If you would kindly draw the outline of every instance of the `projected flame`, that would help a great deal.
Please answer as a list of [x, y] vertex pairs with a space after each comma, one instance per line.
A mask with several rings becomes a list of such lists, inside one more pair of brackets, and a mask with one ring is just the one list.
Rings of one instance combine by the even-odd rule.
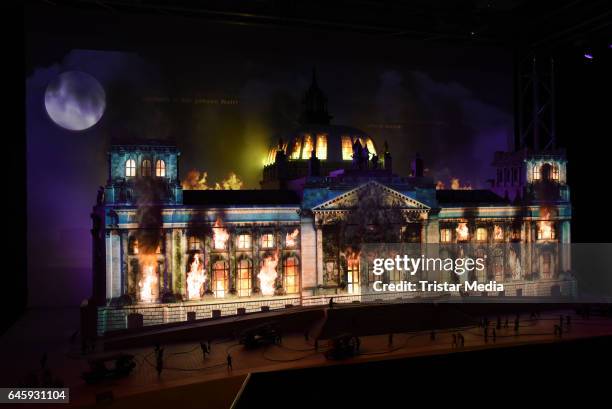
[[262, 266], [258, 276], [260, 283], [260, 287], [262, 295], [273, 295], [275, 290], [274, 283], [277, 277], [277, 273], [276, 269], [278, 264], [278, 254], [277, 252], [264, 258], [262, 262]]
[[201, 297], [202, 287], [206, 280], [206, 276], [203, 263], [200, 260], [199, 254], [195, 254], [194, 259], [190, 266], [190, 270], [187, 276], [187, 281], [188, 299], [197, 299]]
[[551, 214], [549, 209], [543, 208], [541, 211], [541, 216], [543, 220], [537, 222], [537, 230], [538, 228], [537, 238], [541, 240], [551, 240], [555, 238], [554, 225], [552, 221], [550, 221]]
[[142, 268], [140, 281], [138, 283], [140, 290], [140, 300], [144, 302], [151, 302], [155, 301], [156, 288], [158, 281], [155, 265], [156, 263], [155, 255], [139, 255], [139, 261]]
[[457, 236], [457, 240], [460, 241], [465, 241], [469, 239], [469, 230], [467, 224], [468, 223], [459, 223], [456, 229]]
[[297, 228], [291, 233], [287, 233], [285, 242], [287, 247], [295, 247], [297, 244], [297, 238], [299, 234], [299, 230]]
[[217, 218], [213, 228], [213, 240], [215, 249], [225, 249], [227, 241], [229, 238], [229, 234], [226, 229], [222, 227], [222, 223], [220, 218]]

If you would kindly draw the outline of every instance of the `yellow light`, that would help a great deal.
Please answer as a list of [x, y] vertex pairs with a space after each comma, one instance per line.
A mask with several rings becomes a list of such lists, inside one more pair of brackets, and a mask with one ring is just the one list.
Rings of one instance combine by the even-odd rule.
[[316, 153], [317, 158], [321, 160], [323, 160], [327, 159], [327, 135], [322, 134], [317, 136]]
[[299, 138], [296, 138], [293, 143], [291, 155], [290, 154], [290, 159], [299, 159], [300, 155], [301, 141]]
[[373, 142], [369, 137], [367, 140], [367, 147], [370, 155], [369, 155], [371, 160], [372, 156], [376, 154], [376, 150], [374, 146]]
[[352, 146], [352, 142], [350, 136], [342, 136], [342, 159], [345, 160], [352, 160], [352, 153], [353, 155]]
[[302, 159], [309, 159], [312, 151], [313, 149], [313, 143], [311, 135], [304, 135], [304, 144], [302, 154]]

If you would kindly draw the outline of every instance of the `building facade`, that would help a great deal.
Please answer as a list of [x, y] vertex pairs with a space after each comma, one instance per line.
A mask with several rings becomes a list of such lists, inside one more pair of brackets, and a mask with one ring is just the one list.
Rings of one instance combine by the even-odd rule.
[[[186, 319], [188, 311], [197, 311], [198, 318], [210, 316], [216, 308], [224, 315], [234, 313], [241, 307], [251, 310], [264, 306], [280, 308], [288, 304], [324, 303], [330, 296], [350, 301], [382, 298], [371, 288], [375, 279], [389, 283], [419, 280], [453, 281], [468, 279], [505, 283], [505, 296], [571, 296], [575, 291], [569, 252], [571, 210], [564, 152], [496, 152], [493, 161], [497, 176], [490, 190], [437, 190], [433, 179], [423, 174], [423, 160], [415, 155], [410, 176], [394, 174], [391, 153], [386, 143], [380, 150], [372, 136], [355, 128], [331, 125], [325, 98], [314, 81], [305, 96], [301, 127], [272, 146], [263, 170], [262, 190], [184, 190], [180, 187], [179, 152], [174, 145], [157, 141], [128, 141], [114, 144], [109, 152], [107, 185], [100, 189], [92, 214], [94, 301], [100, 309], [100, 321], [124, 320], [129, 311], [157, 311], [152, 324]], [[486, 269], [462, 278], [445, 271], [426, 271], [414, 276], [395, 270], [376, 277], [372, 272], [368, 249], [372, 243], [389, 243], [434, 257], [485, 257]], [[393, 297], [414, 297], [417, 293], [393, 294]]]

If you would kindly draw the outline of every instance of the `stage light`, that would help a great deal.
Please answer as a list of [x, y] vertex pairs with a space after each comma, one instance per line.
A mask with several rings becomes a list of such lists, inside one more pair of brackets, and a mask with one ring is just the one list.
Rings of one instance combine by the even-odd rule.
[[588, 53], [584, 53], [584, 57], [587, 59], [591, 60], [593, 59], [593, 55], [591, 53], [587, 52]]

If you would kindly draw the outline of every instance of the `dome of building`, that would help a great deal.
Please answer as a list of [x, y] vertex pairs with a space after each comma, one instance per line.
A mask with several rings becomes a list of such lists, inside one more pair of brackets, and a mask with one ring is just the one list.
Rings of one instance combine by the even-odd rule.
[[[353, 145], [356, 141], [360, 142], [361, 146], [368, 149], [370, 158], [378, 152], [376, 145], [372, 137], [363, 131], [349, 126], [330, 125], [308, 124], [300, 127], [294, 131], [281, 138], [282, 148], [286, 155], [289, 161], [302, 160], [310, 159], [312, 150], [314, 150], [316, 157], [322, 161], [335, 162], [352, 161]], [[276, 153], [279, 148], [279, 142], [270, 147], [268, 154], [265, 160], [266, 166], [275, 162]]]

